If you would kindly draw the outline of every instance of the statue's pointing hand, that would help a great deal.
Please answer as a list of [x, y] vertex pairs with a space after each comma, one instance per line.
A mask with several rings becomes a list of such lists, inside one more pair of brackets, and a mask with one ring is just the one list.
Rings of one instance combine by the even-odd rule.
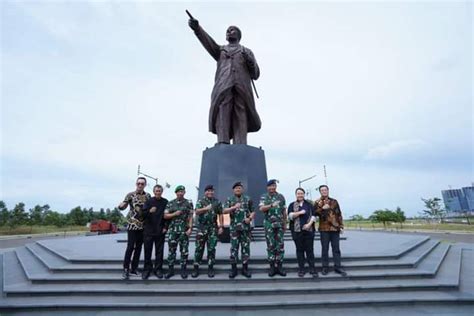
[[196, 31], [198, 29], [199, 25], [199, 21], [195, 19], [191, 18], [190, 18], [188, 22], [189, 27], [193, 30]]

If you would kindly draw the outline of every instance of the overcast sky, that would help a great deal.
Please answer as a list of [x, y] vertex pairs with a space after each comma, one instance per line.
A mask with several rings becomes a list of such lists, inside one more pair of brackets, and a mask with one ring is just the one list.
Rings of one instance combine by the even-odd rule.
[[[315, 187], [324, 182], [323, 165], [327, 166], [331, 194], [338, 199], [346, 216], [358, 213], [368, 215], [376, 209], [401, 207], [408, 215], [415, 215], [424, 208], [420, 197], [440, 197], [442, 188], [469, 186], [473, 180], [473, 6], [471, 1], [412, 2], [216, 3], [194, 3], [50, 1], [1, 1], [2, 46], [1, 91], [1, 198], [10, 207], [21, 200], [29, 206], [48, 203], [55, 210], [66, 212], [77, 205], [96, 208], [116, 206], [134, 186], [138, 164], [146, 172], [173, 186], [183, 184], [188, 187], [188, 196], [195, 201], [203, 148], [215, 145], [216, 137], [207, 131], [208, 110], [216, 65], [188, 27], [185, 9], [189, 9], [208, 33], [220, 44], [225, 44], [225, 29], [232, 24], [239, 26], [244, 34], [241, 43], [253, 51], [261, 69], [261, 76], [256, 83], [260, 96], [256, 104], [263, 123], [261, 131], [249, 135], [248, 144], [265, 149], [268, 177], [280, 179], [279, 191], [291, 200], [299, 180], [317, 174], [316, 178], [304, 184], [316, 198]], [[173, 198], [173, 190], [166, 190], [165, 197]]]

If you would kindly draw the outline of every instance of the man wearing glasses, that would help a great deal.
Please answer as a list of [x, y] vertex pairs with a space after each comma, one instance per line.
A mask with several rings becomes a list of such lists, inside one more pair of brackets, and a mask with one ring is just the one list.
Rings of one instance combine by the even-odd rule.
[[321, 195], [320, 199], [316, 201], [314, 206], [315, 210], [315, 215], [319, 217], [319, 223], [320, 239], [322, 248], [321, 252], [322, 270], [322, 275], [327, 275], [329, 271], [329, 258], [328, 254], [329, 250], [329, 245], [331, 245], [334, 264], [334, 272], [343, 276], [347, 275], [341, 264], [340, 235], [344, 229], [342, 213], [339, 204], [337, 200], [329, 196], [329, 189], [327, 185], [320, 185], [319, 190]]
[[139, 262], [143, 240], [143, 218], [142, 209], [146, 201], [151, 198], [150, 194], [144, 191], [146, 184], [146, 178], [142, 177], [138, 177], [136, 181], [136, 190], [127, 194], [118, 207], [121, 210], [125, 210], [129, 205], [129, 211], [127, 215], [127, 246], [124, 257], [123, 268], [124, 268], [122, 278], [126, 280], [129, 279], [130, 274], [138, 276], [137, 270]]

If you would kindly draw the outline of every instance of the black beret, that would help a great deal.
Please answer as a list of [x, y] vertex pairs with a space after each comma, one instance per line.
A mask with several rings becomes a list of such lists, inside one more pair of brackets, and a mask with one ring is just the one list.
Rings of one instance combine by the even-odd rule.
[[267, 185], [267, 186], [271, 186], [272, 185], [277, 184], [278, 180], [274, 179], [270, 179], [272, 180], [268, 180]]
[[215, 190], [214, 189], [213, 185], [208, 185], [205, 187], [205, 191], [211, 190]]
[[234, 183], [232, 187], [232, 189], [233, 189], [238, 186], [244, 187], [243, 186], [243, 185], [240, 181], [235, 183]]

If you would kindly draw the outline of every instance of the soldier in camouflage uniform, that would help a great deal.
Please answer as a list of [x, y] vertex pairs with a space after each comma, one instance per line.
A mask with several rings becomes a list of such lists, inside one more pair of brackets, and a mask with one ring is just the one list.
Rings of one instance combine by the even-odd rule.
[[144, 191], [146, 184], [146, 178], [140, 176], [136, 181], [136, 190], [127, 194], [122, 202], [117, 206], [121, 210], [125, 210], [129, 205], [129, 211], [127, 214], [127, 246], [124, 257], [122, 278], [126, 280], [129, 279], [130, 274], [138, 276], [137, 270], [139, 262], [143, 240], [143, 218], [142, 209], [146, 201], [151, 198], [150, 194]]
[[181, 185], [176, 187], [175, 191], [177, 198], [168, 202], [164, 214], [164, 218], [170, 221], [168, 231], [168, 246], [169, 244], [168, 258], [169, 270], [166, 276], [167, 279], [171, 278], [174, 274], [174, 264], [176, 259], [176, 255], [178, 244], [180, 248], [181, 258], [181, 277], [186, 280], [187, 274], [186, 268], [188, 256], [189, 237], [192, 231], [192, 214], [193, 206], [192, 201], [184, 198], [185, 192], [185, 187]]
[[251, 223], [255, 215], [253, 208], [253, 202], [248, 196], [243, 194], [243, 187], [242, 183], [238, 182], [233, 185], [234, 195], [228, 198], [225, 204], [224, 214], [230, 214], [230, 224], [231, 246], [230, 252], [231, 272], [228, 278], [235, 278], [237, 274], [237, 265], [239, 250], [239, 246], [241, 247], [242, 263], [243, 266], [241, 274], [250, 279], [251, 275], [248, 269], [248, 262], [250, 255], [251, 227]]
[[[199, 266], [201, 263], [205, 247], [207, 243], [208, 277], [214, 278], [214, 268], [216, 247], [218, 238], [217, 234], [222, 234], [223, 230], [223, 220], [222, 205], [220, 201], [214, 197], [214, 188], [211, 184], [205, 187], [205, 196], [196, 202], [195, 217], [195, 221], [197, 228], [196, 243], [194, 261], [194, 270], [192, 275], [193, 279], [199, 276]], [[218, 218], [219, 220], [219, 227], [218, 224]]]
[[277, 274], [282, 276], [286, 276], [286, 272], [283, 270], [284, 246], [284, 234], [286, 230], [287, 220], [286, 204], [284, 196], [276, 191], [277, 187], [277, 181], [273, 179], [268, 181], [267, 186], [267, 193], [263, 194], [260, 199], [259, 208], [265, 214], [264, 219], [264, 227], [267, 246], [267, 254], [270, 267], [270, 271], [268, 275], [272, 277]]

